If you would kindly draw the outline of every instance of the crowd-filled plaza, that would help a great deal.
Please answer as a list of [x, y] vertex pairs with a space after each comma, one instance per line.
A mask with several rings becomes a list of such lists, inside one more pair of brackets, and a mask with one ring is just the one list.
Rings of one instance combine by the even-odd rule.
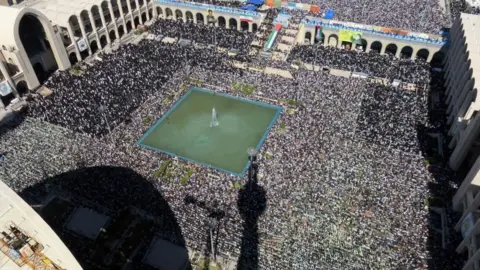
[[[238, 269], [370, 269], [457, 269], [462, 262], [449, 251], [457, 239], [455, 234], [448, 235], [448, 250], [441, 249], [436, 230], [432, 228], [438, 226], [425, 202], [432, 197], [448, 197], [456, 186], [447, 167], [428, 167], [425, 158], [426, 132], [443, 132], [442, 120], [429, 116], [428, 90], [411, 91], [363, 79], [338, 77], [323, 72], [289, 68], [290, 64], [265, 60], [262, 64], [285, 68], [293, 75], [292, 79], [237, 67], [231, 62], [238, 57], [219, 52], [213, 47], [183, 46], [144, 39], [138, 45], [128, 44], [109, 54], [103, 54], [80, 74], [56, 72], [44, 85], [54, 92], [48, 98], [35, 94], [26, 113], [0, 128], [0, 148], [4, 153], [5, 160], [0, 176], [11, 187], [29, 200], [35, 200], [36, 193], [20, 193], [25, 189], [56, 175], [74, 170], [81, 171], [94, 166], [115, 166], [131, 169], [143, 177], [163, 196], [173, 212], [188, 247], [201, 251], [207, 246], [208, 230], [205, 226], [212, 220], [210, 209], [223, 213], [219, 219], [217, 252], [239, 258], [244, 231], [242, 217], [237, 205], [238, 190], [246, 183], [247, 175], [241, 177], [186, 161], [139, 146], [135, 142], [192, 87], [196, 86], [231, 95], [282, 107], [282, 112], [275, 122], [258, 154], [258, 184], [266, 193], [266, 209], [258, 220], [259, 254], [258, 266], [245, 264]], [[350, 52], [352, 60], [348, 64], [352, 69], [383, 77], [403, 78], [407, 81], [433, 87], [432, 91], [443, 91], [437, 85], [438, 74], [432, 73], [430, 65], [420, 61], [398, 60], [389, 56]], [[155, 33], [185, 38], [201, 43], [211, 43], [211, 28], [160, 20], [152, 28]], [[229, 44], [247, 52], [253, 36], [235, 31], [219, 30], [215, 37], [219, 43]], [[139, 202], [135, 206], [153, 215], [162, 214], [151, 210], [151, 202], [134, 192], [124, 192], [122, 200]], [[341, 64], [335, 64], [335, 57], [346, 53], [340, 50], [324, 48], [317, 57], [331, 66], [341, 68]], [[93, 176], [103, 186], [117, 190], [115, 180], [107, 175]], [[93, 194], [99, 204], [110, 206], [112, 194]], [[306, 61], [311, 54], [307, 48], [297, 48], [295, 54]], [[60, 180], [58, 185], [74, 194], [84, 185], [62, 185]], [[203, 209], [186, 203], [186, 197], [203, 203]], [[259, 60], [250, 59], [251, 66]], [[400, 68], [387, 69], [392, 65]]]

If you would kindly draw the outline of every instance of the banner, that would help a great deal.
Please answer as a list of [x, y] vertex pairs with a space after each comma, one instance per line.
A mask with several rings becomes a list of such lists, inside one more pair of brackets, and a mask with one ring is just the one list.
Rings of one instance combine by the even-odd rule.
[[77, 41], [77, 45], [79, 49], [81, 52], [87, 50], [88, 48], [86, 43], [84, 39], [79, 39], [81, 40]]
[[12, 93], [12, 88], [8, 82], [8, 81], [4, 80], [6, 81], [1, 82], [0, 85], [0, 95], [2, 96], [6, 96], [11, 93]]
[[339, 40], [343, 42], [349, 42], [357, 44], [358, 44], [359, 41], [361, 44], [361, 37], [362, 33], [349, 30], [343, 30], [343, 29], [339, 31]]
[[317, 40], [321, 40], [323, 35], [322, 28], [321, 26], [317, 26], [316, 29], [316, 34], [315, 39]]
[[311, 8], [310, 12], [311, 11], [313, 13], [318, 14], [320, 11], [320, 7], [316, 5], [312, 5]]
[[464, 238], [468, 235], [469, 235], [474, 226], [474, 219], [472, 213], [470, 212], [464, 219], [462, 222], [461, 231], [463, 238]]

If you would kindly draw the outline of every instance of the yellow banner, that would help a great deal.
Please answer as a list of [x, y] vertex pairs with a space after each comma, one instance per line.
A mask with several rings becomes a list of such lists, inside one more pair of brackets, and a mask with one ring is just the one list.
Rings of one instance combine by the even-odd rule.
[[356, 32], [349, 30], [340, 30], [339, 33], [339, 39], [340, 41], [351, 42], [355, 42], [359, 40], [357, 39], [361, 39], [362, 32]]

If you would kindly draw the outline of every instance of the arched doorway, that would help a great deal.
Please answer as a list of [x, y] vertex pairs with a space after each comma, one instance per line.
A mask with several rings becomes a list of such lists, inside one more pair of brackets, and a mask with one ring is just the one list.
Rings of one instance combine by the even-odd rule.
[[434, 54], [430, 63], [432, 67], [440, 67], [442, 65], [445, 54], [441, 51], [439, 51]]
[[413, 52], [413, 51], [412, 47], [408, 46], [404, 46], [406, 47], [403, 47], [400, 53], [400, 58], [405, 59], [411, 59]]
[[147, 21], [147, 17], [146, 12], [143, 12], [141, 16], [142, 22], [146, 23], [145, 22]]
[[87, 35], [93, 31], [92, 24], [91, 26], [89, 15], [87, 10], [83, 10], [80, 14], [81, 23], [83, 23], [84, 27], [84, 29]]
[[104, 48], [107, 44], [107, 42], [108, 44], [107, 39], [105, 35], [102, 35], [100, 38], [100, 42], [101, 48]]
[[132, 24], [132, 22], [131, 21], [127, 21], [126, 23], [127, 29], [127, 33], [128, 33], [133, 29]]
[[35, 59], [36, 63], [33, 68], [40, 84], [47, 78], [48, 74], [58, 69], [57, 59], [55, 57], [43, 26], [36, 16], [30, 14], [26, 14], [20, 19], [18, 31], [20, 39], [25, 51], [31, 62]]
[[380, 53], [382, 49], [382, 43], [378, 41], [374, 41], [370, 46], [370, 50], [375, 52]]
[[156, 8], [157, 12], [157, 13], [159, 17], [163, 15], [163, 10], [159, 7]]
[[90, 44], [90, 46], [92, 53], [93, 54], [97, 52], [99, 48], [98, 47], [97, 41], [95, 40], [93, 40]]
[[112, 6], [114, 14], [114, 18], [117, 19], [120, 17], [120, 9], [119, 9], [117, 0], [111, 0], [110, 2]]
[[337, 47], [338, 45], [338, 36], [334, 34], [333, 34], [329, 36], [328, 41], [328, 45], [331, 46]]
[[193, 22], [193, 13], [189, 11], [188, 11], [184, 14], [186, 14], [186, 18], [187, 22]]
[[223, 16], [219, 16], [218, 19], [218, 26], [222, 27], [226, 27], [226, 20]]
[[108, 2], [107, 1], [103, 1], [101, 4], [101, 10], [105, 20], [105, 23], [108, 25], [112, 20], [109, 10]]
[[256, 32], [258, 29], [258, 27], [256, 23], [253, 23], [252, 28], [252, 32]]
[[304, 41], [305, 43], [310, 44], [311, 42], [312, 35], [311, 32], [306, 32], [305, 34]]
[[136, 30], [137, 27], [140, 23], [140, 19], [138, 16], [134, 18], [134, 26]]
[[17, 83], [16, 88], [17, 91], [20, 96], [22, 96], [28, 93], [28, 89], [29, 90], [26, 82], [24, 81], [19, 81], [21, 82]]
[[116, 35], [114, 30], [112, 30], [109, 32], [109, 36], [112, 42], [116, 39]]
[[182, 19], [183, 21], [183, 15], [182, 11], [181, 11], [177, 9], [175, 12], [175, 17], [178, 21], [178, 19]]
[[125, 34], [123, 25], [120, 25], [118, 28], [119, 38], [123, 37], [124, 33]]
[[356, 44], [356, 49], [359, 50], [366, 51], [368, 44], [367, 40], [363, 39], [361, 39], [359, 43]]
[[91, 8], [91, 12], [93, 16], [94, 20], [94, 25], [96, 29], [98, 29], [102, 28], [102, 23], [100, 15], [99, 8], [97, 5], [95, 5]]
[[153, 9], [151, 8], [149, 8], [148, 11], [149, 18], [152, 19], [153, 17]]
[[165, 10], [166, 18], [169, 19], [173, 17], [173, 12], [170, 8], [166, 8]]
[[204, 18], [203, 14], [199, 13], [196, 14], [197, 23], [204, 23]]
[[392, 44], [388, 44], [386, 48], [385, 53], [390, 53], [388, 54], [396, 55], [397, 50], [397, 46], [395, 44], [391, 43]]
[[69, 60], [71, 64], [71, 65], [75, 65], [78, 61], [77, 57], [75, 53], [76, 52], [73, 52], [69, 54]]
[[233, 18], [232, 17], [229, 21], [230, 26], [230, 30], [231, 29], [235, 30], [238, 29], [237, 24], [237, 20]]
[[245, 21], [241, 21], [241, 25], [240, 23], [241, 29], [243, 31], [248, 31], [249, 27], [249, 23]]
[[127, 15], [129, 11], [128, 12], [128, 8], [126, 0], [121, 0], [121, 4], [122, 10], [124, 15]]
[[423, 48], [421, 49], [417, 52], [416, 57], [418, 59], [423, 59], [425, 61], [427, 60], [429, 55], [429, 51], [427, 49]]

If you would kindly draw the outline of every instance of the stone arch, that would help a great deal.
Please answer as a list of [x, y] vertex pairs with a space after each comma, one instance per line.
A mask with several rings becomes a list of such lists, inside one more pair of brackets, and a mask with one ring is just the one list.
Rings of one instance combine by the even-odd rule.
[[107, 40], [106, 35], [102, 35], [100, 38], [100, 47], [103, 48], [108, 44]]
[[118, 1], [116, 0], [111, 0], [110, 2], [112, 6], [113, 11], [115, 19], [118, 19], [120, 16], [120, 9], [118, 3]]
[[68, 21], [68, 22], [74, 33], [73, 33], [75, 37], [81, 37], [82, 35], [81, 30], [79, 24], [79, 20], [77, 16], [75, 15], [71, 15]]
[[87, 10], [82, 10], [80, 14], [80, 20], [84, 27], [84, 29], [87, 34], [92, 32], [93, 31], [92, 24], [91, 26], [89, 15]]
[[253, 23], [252, 26], [252, 32], [256, 32], [258, 30], [258, 26], [257, 23]]
[[158, 16], [161, 17], [159, 16], [163, 15], [163, 11], [162, 8], [161, 8], [157, 6], [156, 8]]
[[75, 53], [76, 52], [73, 52], [69, 54], [69, 60], [72, 66], [76, 64], [78, 61], [77, 57]]
[[144, 22], [144, 24], [147, 20], [147, 16], [146, 12], [143, 12], [141, 15], [142, 22]]
[[429, 54], [429, 50], [424, 48], [421, 49], [417, 52], [416, 57], [418, 59], [422, 59], [426, 61], [428, 58]]
[[94, 25], [96, 29], [98, 29], [102, 28], [102, 22], [101, 20], [99, 7], [97, 5], [93, 5], [91, 9], [92, 16], [94, 20]]
[[309, 32], [305, 32], [304, 40], [308, 40], [308, 44], [310, 44], [312, 37], [312, 36], [311, 32], [307, 31]]
[[248, 31], [249, 27], [249, 23], [245, 21], [241, 21], [240, 24], [241, 30], [246, 31]]
[[16, 89], [19, 95], [22, 96], [28, 93], [28, 86], [26, 82], [22, 80], [23, 81], [18, 82], [16, 86]]
[[140, 26], [140, 20], [139, 16], [136, 16], [134, 19], [133, 24], [134, 22], [134, 28], [136, 29], [139, 24]]
[[173, 17], [173, 12], [170, 8], [166, 8], [165, 10], [165, 14], [167, 19], [171, 17]]
[[196, 15], [197, 23], [202, 22], [204, 22], [204, 15], [201, 13], [197, 13]]
[[116, 35], [114, 30], [112, 30], [109, 32], [109, 36], [111, 40], [112, 41], [116, 39]]
[[193, 22], [193, 13], [190, 11], [186, 11], [185, 15], [186, 17], [187, 22]]
[[338, 36], [335, 34], [333, 34], [329, 36], [328, 41], [328, 45], [331, 46], [337, 47], [338, 45]]
[[396, 44], [392, 43], [391, 43], [386, 46], [385, 53], [390, 53], [388, 54], [396, 55], [397, 49], [398, 49]]
[[175, 19], [183, 19], [183, 12], [181, 10], [177, 9], [175, 11]]
[[132, 12], [132, 14], [135, 9], [136, 11], [137, 6], [136, 5], [136, 1], [134, 0], [130, 0], [130, 4]]
[[153, 8], [150, 7], [148, 10], [148, 14], [150, 19], [154, 18], [153, 17]]
[[[38, 11], [30, 8], [22, 8], [19, 12], [15, 20], [13, 31], [14, 40], [17, 47], [19, 56], [23, 59], [30, 59], [30, 61], [25, 63], [25, 68], [24, 72], [29, 88], [34, 88], [45, 79], [38, 76], [32, 76], [35, 71], [32, 62], [32, 58], [37, 56], [39, 53], [42, 55], [41, 60], [46, 73], [50, 73], [59, 68], [64, 70], [70, 67], [68, 56], [62, 41], [56, 35], [49, 19], [44, 15]], [[36, 46], [41, 46], [36, 48]]]
[[356, 48], [359, 49], [360, 49], [360, 45], [361, 46], [361, 50], [363, 51], [367, 51], [366, 50], [368, 46], [368, 41], [365, 39], [361, 39], [360, 38], [359, 43], [356, 44]]
[[112, 18], [110, 13], [109, 6], [107, 1], [103, 1], [101, 4], [101, 9], [103, 16], [105, 20], [105, 23], [108, 24], [112, 21]]
[[90, 47], [93, 55], [95, 53], [99, 50], [99, 48], [96, 40], [94, 40], [90, 43]]
[[120, 25], [118, 28], [119, 38], [124, 37], [122, 36], [126, 33], [125, 32], [123, 25]]
[[370, 48], [371, 51], [375, 51], [379, 53], [381, 52], [382, 48], [382, 43], [379, 41], [375, 41], [371, 43]]
[[226, 20], [223, 16], [219, 16], [218, 19], [218, 26], [222, 27], [226, 27]]
[[126, 23], [127, 29], [126, 29], [128, 34], [129, 32], [130, 34], [130, 32], [133, 28], [132, 24], [134, 23], [132, 21], [128, 21]]
[[238, 29], [237, 26], [237, 20], [235, 18], [231, 18], [229, 19], [230, 29], [236, 29], [234, 30]]
[[400, 54], [400, 58], [409, 59], [413, 58], [412, 57], [413, 52], [413, 48], [409, 46], [404, 46], [401, 50]]
[[430, 62], [431, 66], [437, 66], [437, 67], [442, 65], [443, 61], [443, 60], [445, 56], [444, 52], [440, 51], [434, 53]]

